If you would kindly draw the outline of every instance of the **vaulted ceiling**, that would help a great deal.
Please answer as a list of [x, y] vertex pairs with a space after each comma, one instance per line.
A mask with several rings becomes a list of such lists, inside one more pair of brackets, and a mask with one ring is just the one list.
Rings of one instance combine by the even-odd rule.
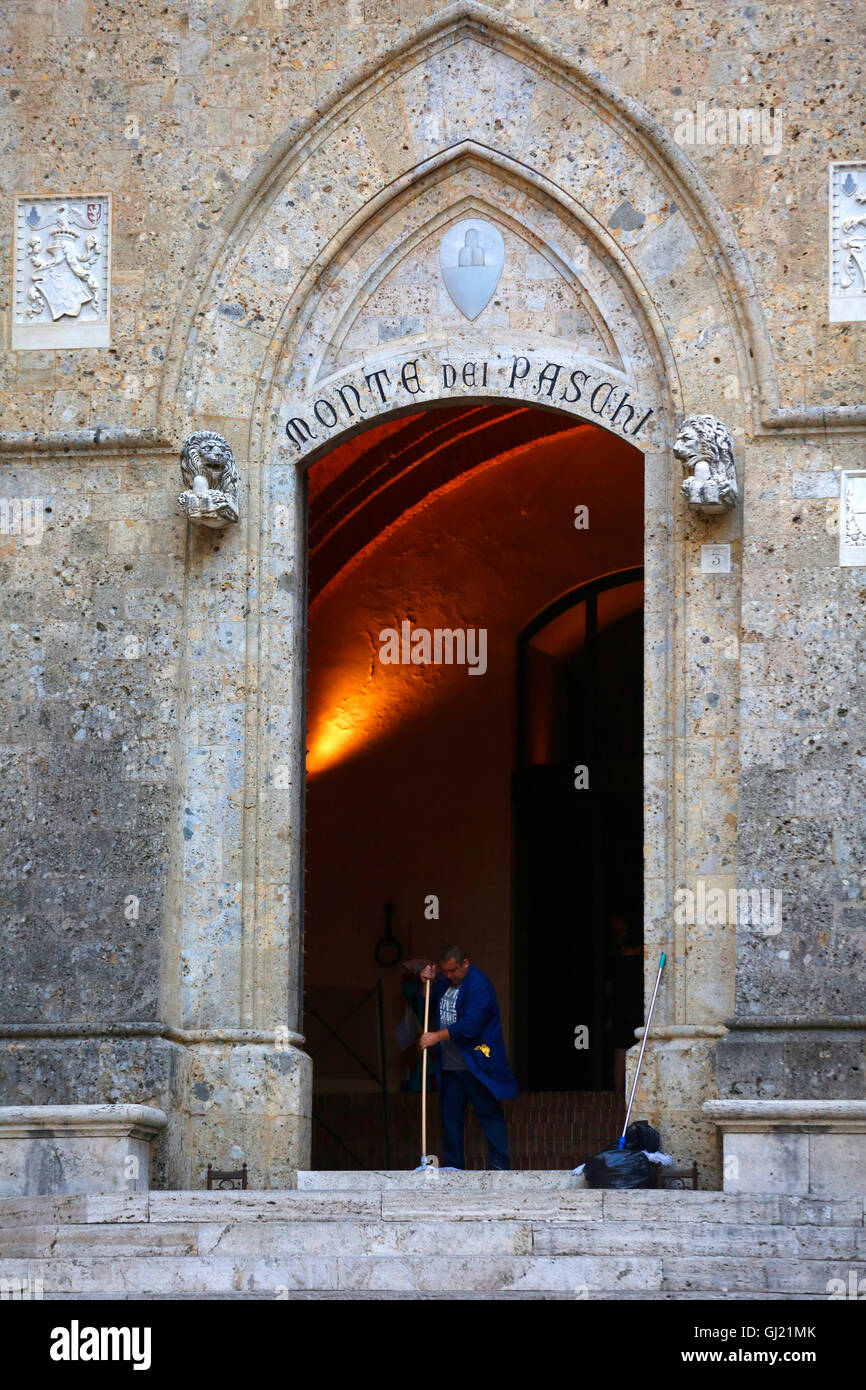
[[345, 441], [313, 465], [309, 474], [309, 596], [311, 604], [345, 565], [359, 555], [427, 497], [438, 493], [470, 472], [536, 440], [569, 432], [577, 436], [592, 428], [554, 411], [495, 402], [435, 408], [387, 420]]

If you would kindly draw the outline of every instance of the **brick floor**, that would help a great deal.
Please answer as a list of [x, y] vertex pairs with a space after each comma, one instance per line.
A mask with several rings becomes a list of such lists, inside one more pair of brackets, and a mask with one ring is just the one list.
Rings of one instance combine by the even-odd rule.
[[[513, 1168], [549, 1170], [574, 1167], [615, 1140], [621, 1129], [625, 1106], [620, 1096], [609, 1092], [527, 1092], [505, 1103]], [[391, 1156], [386, 1165], [381, 1097], [369, 1094], [327, 1094], [314, 1096], [312, 1169], [341, 1170], [415, 1167], [420, 1160], [420, 1096], [402, 1093], [390, 1096]], [[470, 1109], [466, 1134], [466, 1168], [478, 1169], [486, 1167], [486, 1143]], [[428, 1111], [428, 1151], [434, 1154], [442, 1151], [437, 1096], [431, 1093]]]

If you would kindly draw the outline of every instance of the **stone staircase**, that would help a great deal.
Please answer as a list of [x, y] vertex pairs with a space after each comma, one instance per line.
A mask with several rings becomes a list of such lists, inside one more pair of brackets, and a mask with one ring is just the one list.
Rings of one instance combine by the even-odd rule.
[[11, 1198], [0, 1201], [0, 1280], [6, 1290], [41, 1291], [44, 1299], [307, 1299], [826, 1299], [828, 1280], [866, 1277], [864, 1197], [826, 1199], [683, 1191], [596, 1192], [566, 1172], [442, 1173], [300, 1172], [296, 1190], [239, 1192], [167, 1191], [132, 1195]]

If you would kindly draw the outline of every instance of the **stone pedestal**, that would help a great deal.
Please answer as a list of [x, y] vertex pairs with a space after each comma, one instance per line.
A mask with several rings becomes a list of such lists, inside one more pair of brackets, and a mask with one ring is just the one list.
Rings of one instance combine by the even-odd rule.
[[[729, 1020], [730, 1030], [715, 1051], [717, 1099], [704, 1106], [704, 1114], [722, 1129], [724, 1149], [724, 1186], [726, 1190], [843, 1195], [866, 1193], [866, 1101], [863, 1097], [863, 1068], [866, 1022], [861, 1015], [820, 1016], [816, 1014], [742, 1014]], [[771, 985], [763, 984], [757, 970], [747, 971], [749, 941], [742, 950], [738, 973], [742, 989], [772, 997]]]
[[[856, 1100], [864, 1097], [864, 1059], [866, 1055], [866, 1017], [821, 1015], [817, 1010], [813, 1015], [739, 1015], [728, 1020], [729, 1031], [716, 1051], [716, 1077], [719, 1097], [730, 1099], [823, 1099]], [[740, 969], [748, 985], [748, 959]]]
[[703, 1107], [704, 1115], [718, 1126], [723, 1138], [724, 1191], [829, 1197], [842, 1197], [866, 1193], [866, 1100], [708, 1100]]
[[[26, 1132], [39, 1127], [41, 1114], [165, 1113], [167, 1120], [156, 1135], [150, 1157], [150, 1183], [155, 1188], [200, 1188], [205, 1186], [207, 1165], [232, 1169], [247, 1161], [251, 1185], [257, 1188], [290, 1186], [293, 1170], [309, 1165], [311, 1125], [312, 1063], [300, 1046], [301, 1036], [288, 1030], [219, 1029], [183, 1030], [155, 1024], [115, 1025], [101, 1035], [79, 1036], [81, 1030], [6, 1026], [11, 1036], [0, 1040], [0, 1090], [12, 1104], [3, 1114], [20, 1115]], [[114, 1097], [123, 1098], [123, 1103], [105, 1103]]]
[[145, 1192], [149, 1190], [150, 1142], [167, 1125], [164, 1111], [141, 1105], [48, 1105], [0, 1107], [0, 1197], [81, 1194]]

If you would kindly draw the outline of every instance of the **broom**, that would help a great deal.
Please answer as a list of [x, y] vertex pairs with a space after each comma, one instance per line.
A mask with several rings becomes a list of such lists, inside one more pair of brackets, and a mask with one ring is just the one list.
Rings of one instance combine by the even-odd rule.
[[[428, 1056], [429, 1048], [424, 1048], [422, 1056], [422, 1075], [421, 1098], [422, 1102], [421, 1117], [421, 1146], [422, 1150], [421, 1163], [414, 1171], [419, 1172], [438, 1169], [438, 1157], [427, 1154], [427, 1074]], [[424, 1034], [429, 1031], [430, 979], [426, 978], [425, 984]]]
[[662, 952], [660, 956], [658, 971], [647, 1020], [643, 1033], [642, 1041], [622, 1132], [618, 1140], [618, 1148], [621, 1152], [625, 1148], [626, 1134], [637, 1089], [642, 1064], [650, 1030], [663, 970], [666, 962], [666, 953]]
[[[638, 1173], [639, 1180], [634, 1180], [634, 1176], [623, 1172], [616, 1160], [626, 1147], [628, 1129], [645, 1052], [666, 960], [666, 953], [661, 952], [657, 976], [653, 992], [627, 1108], [624, 1125], [616, 1144], [580, 1165], [572, 1171], [575, 1176], [587, 1173], [588, 1186], [609, 1189], [647, 1186], [644, 1173]], [[647, 1131], [656, 1143], [656, 1151], [642, 1150], [646, 1163], [642, 1166], [646, 1169], [648, 1163], [672, 1164], [674, 1160], [670, 1156], [658, 1152], [658, 1136], [649, 1125], [641, 1124], [641, 1129]], [[636, 1151], [634, 1158], [639, 1158]]]

